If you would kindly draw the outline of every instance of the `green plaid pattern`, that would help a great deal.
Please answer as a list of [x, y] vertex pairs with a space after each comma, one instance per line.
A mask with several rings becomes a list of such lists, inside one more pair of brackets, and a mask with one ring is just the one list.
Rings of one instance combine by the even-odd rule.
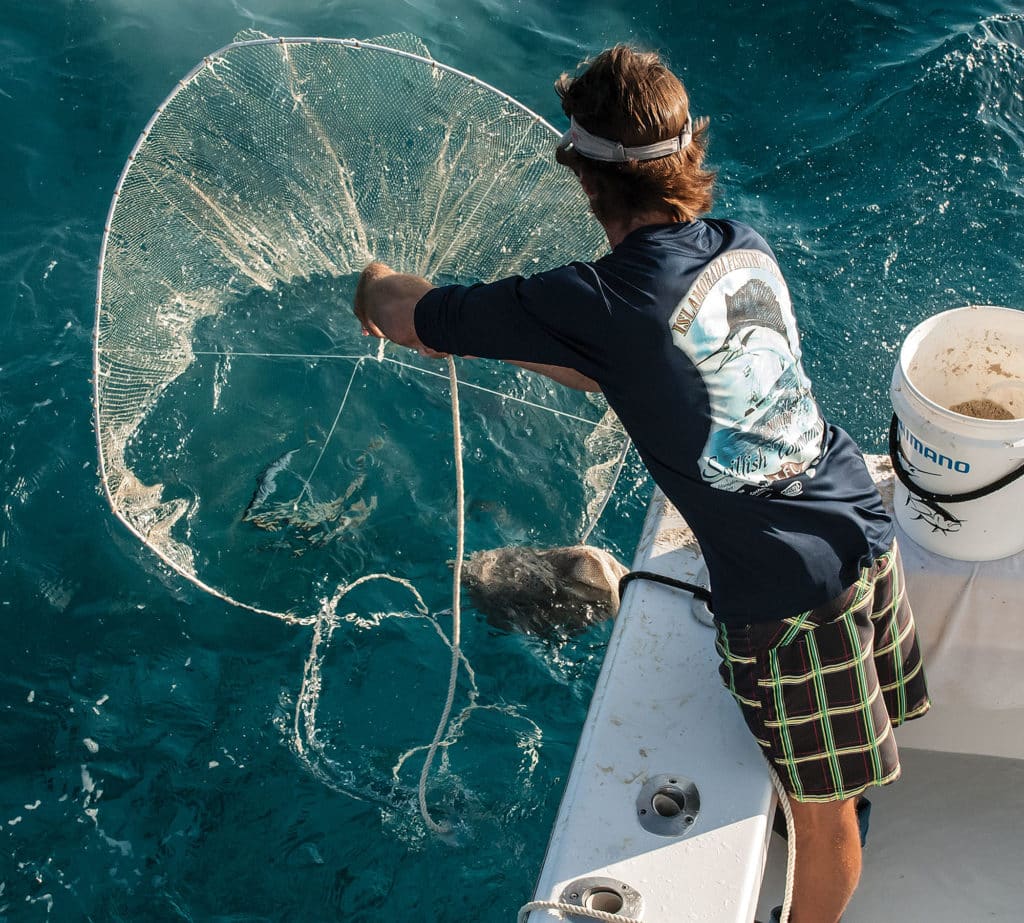
[[831, 603], [778, 622], [718, 626], [716, 646], [721, 659], [720, 674], [743, 712], [745, 720], [794, 799], [804, 802], [836, 801], [854, 797], [870, 786], [890, 783], [899, 777], [900, 765], [892, 728], [926, 712], [930, 706], [911, 608], [907, 602], [900, 554], [895, 542], [889, 551], [860, 573], [859, 580]]

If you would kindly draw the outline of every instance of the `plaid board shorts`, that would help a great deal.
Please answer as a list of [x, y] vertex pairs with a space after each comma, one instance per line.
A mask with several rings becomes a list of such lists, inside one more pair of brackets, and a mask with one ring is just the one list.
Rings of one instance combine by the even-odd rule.
[[721, 658], [720, 672], [753, 734], [794, 799], [803, 802], [829, 802], [855, 797], [868, 787], [896, 781], [901, 769], [892, 729], [904, 721], [924, 714], [930, 706], [912, 612], [906, 597], [900, 552], [894, 541], [890, 550], [862, 570], [858, 580], [837, 598], [820, 607], [780, 621], [740, 625], [717, 624], [716, 647]]

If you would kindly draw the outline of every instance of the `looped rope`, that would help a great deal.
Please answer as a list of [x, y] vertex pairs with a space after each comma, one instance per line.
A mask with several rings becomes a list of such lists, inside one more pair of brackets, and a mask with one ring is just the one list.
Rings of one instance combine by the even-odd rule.
[[536, 910], [550, 910], [582, 918], [604, 921], [611, 923], [645, 923], [642, 920], [617, 914], [558, 901], [532, 901], [520, 908], [517, 918], [517, 923], [525, 923], [530, 913]]
[[[455, 558], [453, 565], [451, 663], [448, 687], [445, 704], [421, 771], [418, 786], [418, 801], [421, 816], [429, 829], [442, 836], [451, 832], [451, 825], [433, 821], [426, 800], [426, 786], [433, 761], [449, 722], [457, 684], [459, 662], [461, 658], [461, 577], [465, 546], [464, 484], [458, 379], [453, 357], [447, 356], [448, 376], [451, 396], [456, 492], [457, 535]], [[630, 444], [627, 438], [620, 454], [613, 478], [602, 503], [581, 540], [585, 543], [604, 510], [623, 468]], [[619, 923], [630, 923], [625, 918], [612, 916]]]
[[453, 358], [448, 356], [449, 382], [451, 391], [456, 488], [457, 523], [457, 539], [453, 573], [452, 633], [451, 644], [452, 654], [448, 689], [445, 704], [421, 771], [418, 787], [418, 797], [420, 813], [425, 823], [433, 832], [443, 835], [451, 831], [451, 824], [439, 824], [431, 818], [426, 801], [426, 784], [433, 760], [447, 727], [455, 695], [460, 657], [461, 611], [461, 573], [464, 554], [464, 488], [460, 418], [457, 375]]
[[778, 797], [778, 801], [785, 817], [788, 832], [787, 841], [787, 870], [783, 903], [778, 923], [788, 923], [792, 902], [796, 865], [796, 838], [793, 815], [787, 792], [777, 772], [772, 764], [768, 762], [769, 777]]

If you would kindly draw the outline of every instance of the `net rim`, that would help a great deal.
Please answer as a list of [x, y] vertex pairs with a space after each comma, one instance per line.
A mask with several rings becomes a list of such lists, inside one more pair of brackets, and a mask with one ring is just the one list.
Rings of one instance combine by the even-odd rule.
[[239, 48], [269, 45], [337, 45], [356, 50], [368, 50], [413, 60], [469, 81], [517, 108], [557, 138], [562, 134], [543, 117], [510, 95], [488, 83], [457, 68], [413, 52], [354, 38], [268, 36], [261, 38], [233, 41], [202, 58], [177, 83], [152, 114], [133, 145], [118, 178], [105, 219], [97, 271], [93, 338], [92, 415], [103, 495], [116, 518], [145, 546], [175, 572], [203, 591], [245, 610], [272, 616], [295, 624], [312, 624], [317, 619], [262, 608], [239, 600], [209, 585], [198, 576], [181, 567], [169, 556], [149, 541], [118, 507], [110, 491], [106, 459], [102, 444], [103, 417], [100, 393], [100, 326], [103, 307], [102, 295], [107, 248], [116, 208], [127, 177], [143, 144], [166, 109], [205, 69], [213, 67], [215, 60]]

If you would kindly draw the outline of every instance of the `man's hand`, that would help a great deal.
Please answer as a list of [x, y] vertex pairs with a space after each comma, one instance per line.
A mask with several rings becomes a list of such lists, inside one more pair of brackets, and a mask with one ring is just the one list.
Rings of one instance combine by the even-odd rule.
[[355, 315], [362, 325], [363, 334], [388, 339], [396, 343], [416, 350], [426, 357], [443, 358], [445, 354], [434, 351], [421, 342], [415, 330], [414, 315], [416, 305], [420, 298], [434, 287], [427, 280], [415, 275], [397, 273], [382, 262], [373, 262], [364, 269], [357, 284], [353, 308]]

